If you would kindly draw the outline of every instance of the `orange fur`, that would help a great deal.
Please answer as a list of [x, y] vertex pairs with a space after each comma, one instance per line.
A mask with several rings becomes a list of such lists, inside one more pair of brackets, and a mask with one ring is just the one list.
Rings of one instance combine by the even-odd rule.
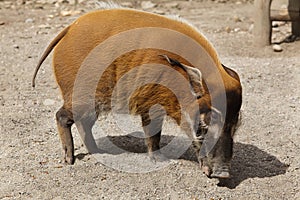
[[[242, 90], [238, 75], [230, 69], [222, 66], [217, 54], [213, 47], [201, 33], [191, 26], [183, 22], [158, 15], [140, 11], [123, 9], [114, 9], [91, 12], [79, 18], [58, 35], [49, 46], [43, 55], [38, 65], [34, 76], [33, 83], [37, 72], [44, 60], [54, 47], [53, 64], [54, 73], [58, 84], [61, 90], [64, 101], [63, 109], [71, 112], [74, 104], [80, 105], [81, 102], [76, 102], [72, 99], [74, 83], [79, 70], [85, 59], [92, 50], [108, 38], [119, 33], [137, 28], [150, 27], [164, 28], [177, 31], [195, 40], [209, 55], [212, 59], [222, 79], [226, 90], [227, 106], [228, 111], [226, 118], [226, 123], [232, 123], [233, 119], [240, 110]], [[138, 49], [127, 53], [117, 58], [111, 65], [107, 67], [100, 80], [95, 95], [96, 107], [100, 102], [102, 110], [109, 110], [111, 105], [111, 97], [114, 87], [125, 74], [137, 66], [149, 63], [156, 63], [171, 67], [169, 63], [159, 55], [166, 55], [186, 65], [193, 65], [179, 55], [160, 49]], [[163, 106], [168, 115], [175, 119], [179, 125], [181, 122], [181, 109], [182, 105], [178, 102], [177, 97], [167, 88], [159, 84], [159, 77], [158, 84], [148, 84], [137, 89], [130, 98], [129, 107], [133, 114], [145, 115], [153, 105], [158, 104]], [[193, 102], [187, 99], [183, 101], [192, 109], [209, 110], [211, 105], [211, 96], [218, 97], [218, 94], [222, 92], [222, 88], [217, 87], [219, 84], [215, 81], [214, 74], [208, 74], [205, 78], [213, 87], [213, 91], [209, 91], [205, 82], [202, 82], [203, 88], [192, 88], [195, 90], [201, 90], [202, 97]], [[143, 74], [152, 72], [142, 71], [138, 71], [138, 76], [124, 83], [123, 90], [117, 92], [117, 97], [122, 98], [126, 92], [126, 88], [134, 87], [134, 83], [143, 78]], [[173, 68], [188, 80], [188, 74], [182, 69], [178, 67]], [[95, 74], [87, 72], [84, 73], [87, 82]], [[182, 88], [182, 82], [173, 82], [175, 88]], [[201, 71], [206, 70], [202, 65]]]

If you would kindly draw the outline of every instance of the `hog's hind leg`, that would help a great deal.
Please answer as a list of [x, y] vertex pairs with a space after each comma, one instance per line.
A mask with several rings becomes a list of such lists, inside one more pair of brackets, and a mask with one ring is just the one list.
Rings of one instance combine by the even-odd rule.
[[74, 156], [74, 147], [73, 138], [71, 132], [71, 126], [72, 126], [74, 122], [72, 113], [68, 110], [63, 107], [59, 109], [56, 114], [56, 119], [57, 123], [58, 131], [62, 145], [64, 158], [64, 161], [69, 164], [74, 164], [75, 159]]

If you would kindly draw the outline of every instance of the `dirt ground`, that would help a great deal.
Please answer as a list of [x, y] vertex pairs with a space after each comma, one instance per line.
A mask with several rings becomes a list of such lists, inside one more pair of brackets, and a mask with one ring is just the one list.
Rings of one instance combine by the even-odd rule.
[[[150, 6], [147, 10], [163, 14], [178, 14], [191, 22], [203, 32], [216, 48], [223, 63], [239, 72], [243, 88], [242, 124], [235, 137], [234, 156], [232, 162], [232, 178], [223, 182], [208, 178], [202, 174], [198, 164], [190, 150], [180, 158], [174, 160], [164, 168], [146, 173], [129, 173], [115, 170], [100, 163], [85, 151], [78, 134], [74, 134], [76, 161], [72, 166], [61, 163], [61, 146], [57, 133], [54, 114], [63, 103], [50, 66], [51, 58], [47, 59], [38, 76], [36, 89], [31, 88], [31, 79], [38, 60], [46, 46], [62, 28], [84, 13], [97, 9], [95, 1], [80, 1], [76, 8], [71, 3], [61, 3], [53, 0], [49, 1], [16, 1], [0, 0], [0, 111], [1, 115], [0, 154], [0, 199], [176, 199], [300, 199], [300, 55], [300, 41], [281, 45], [283, 52], [274, 52], [271, 47], [260, 49], [254, 48], [252, 35], [254, 11], [252, 2], [241, 0], [227, 0], [154, 1], [155, 6]], [[130, 140], [126, 137], [110, 137], [119, 147], [125, 146], [135, 153], [146, 151], [142, 141], [137, 139]], [[280, 41], [290, 34], [290, 24], [278, 23], [278, 27], [274, 29], [273, 41]], [[131, 6], [141, 9], [141, 3], [137, 1], [133, 2], [118, 1], [125, 6]], [[164, 143], [169, 139], [165, 136]], [[143, 4], [145, 9], [148, 4]], [[74, 10], [79, 12], [68, 12]]]

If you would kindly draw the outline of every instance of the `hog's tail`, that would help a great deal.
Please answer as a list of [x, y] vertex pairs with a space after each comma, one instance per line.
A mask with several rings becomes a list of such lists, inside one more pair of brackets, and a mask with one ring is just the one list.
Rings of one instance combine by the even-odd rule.
[[32, 83], [32, 87], [35, 87], [35, 80], [38, 72], [42, 64], [47, 57], [53, 49], [58, 43], [66, 34], [68, 31], [70, 27], [69, 25], [68, 27], [67, 27], [62, 31], [53, 39], [44, 52], [37, 65], [33, 76]]

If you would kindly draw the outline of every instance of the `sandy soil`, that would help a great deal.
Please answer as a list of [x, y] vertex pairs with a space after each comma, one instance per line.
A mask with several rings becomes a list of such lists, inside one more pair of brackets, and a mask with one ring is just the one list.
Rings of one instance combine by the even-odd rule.
[[[31, 78], [36, 64], [45, 47], [60, 30], [82, 14], [97, 9], [93, 1], [80, 2], [76, 9], [81, 11], [70, 16], [65, 13], [75, 7], [71, 4], [57, 4], [41, 2], [33, 5], [31, 0], [24, 4], [19, 1], [0, 1], [0, 110], [1, 116], [0, 153], [0, 199], [205, 199], [300, 199], [300, 89], [300, 41], [282, 45], [283, 51], [275, 54], [271, 47], [260, 49], [254, 49], [252, 31], [253, 25], [253, 4], [248, 1], [160, 1], [151, 11], [167, 14], [178, 14], [190, 21], [203, 31], [216, 48], [223, 63], [237, 71], [240, 75], [244, 90], [243, 113], [243, 122], [235, 137], [234, 157], [232, 163], [232, 178], [223, 183], [203, 175], [191, 150], [187, 151], [181, 158], [173, 160], [164, 168], [146, 173], [126, 173], [103, 165], [86, 152], [78, 135], [75, 133], [75, 145], [76, 163], [71, 166], [61, 163], [61, 146], [57, 133], [54, 117], [56, 110], [61, 106], [62, 100], [50, 67], [51, 59], [47, 59], [38, 76], [36, 89], [31, 88]], [[147, 151], [141, 139], [122, 136], [110, 136], [111, 140], [118, 146], [132, 152], [139, 153]], [[280, 24], [274, 31], [274, 41], [279, 41], [289, 35], [290, 24]], [[167, 135], [163, 137], [163, 144], [171, 139]], [[140, 3], [130, 3], [139, 9]], [[119, 1], [125, 5], [131, 5], [123, 1]], [[122, 154], [113, 156], [127, 156]]]

